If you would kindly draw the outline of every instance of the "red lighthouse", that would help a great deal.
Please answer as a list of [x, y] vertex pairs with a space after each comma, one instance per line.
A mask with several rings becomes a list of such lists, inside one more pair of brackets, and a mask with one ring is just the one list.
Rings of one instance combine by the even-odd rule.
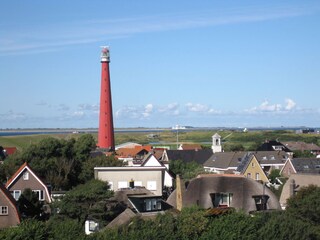
[[103, 47], [101, 54], [101, 67], [102, 65], [101, 73], [101, 81], [100, 104], [99, 128], [98, 135], [98, 147], [105, 150], [110, 151], [114, 151], [114, 131], [113, 122], [112, 105], [111, 90], [110, 77], [109, 68], [110, 56], [108, 47]]

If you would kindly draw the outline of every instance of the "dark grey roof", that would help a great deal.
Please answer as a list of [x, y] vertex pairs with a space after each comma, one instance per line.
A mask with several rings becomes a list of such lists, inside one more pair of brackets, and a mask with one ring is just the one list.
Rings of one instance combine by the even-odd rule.
[[213, 153], [211, 149], [205, 149], [201, 150], [166, 150], [169, 161], [180, 160], [181, 160], [186, 163], [195, 162], [202, 165], [206, 161], [213, 155]]
[[246, 153], [247, 152], [220, 152], [218, 153], [214, 153], [203, 165], [204, 167], [208, 167], [224, 169], [233, 168], [237, 168], [239, 165], [241, 161], [241, 160]]
[[[267, 203], [267, 209], [280, 209], [280, 205], [278, 199], [270, 189], [258, 182], [240, 175], [235, 175], [205, 174], [191, 180], [186, 189], [183, 188], [182, 193], [182, 206], [186, 207], [194, 205], [198, 205], [205, 209], [213, 207], [212, 199], [210, 194], [219, 193], [231, 193], [233, 194], [230, 206], [239, 210], [241, 209], [248, 212], [257, 210], [253, 196], [262, 195], [268, 195], [269, 199]], [[176, 208], [176, 190], [168, 197], [167, 203]]]
[[245, 170], [246, 169], [248, 164], [249, 164], [251, 159], [252, 159], [253, 155], [254, 154], [249, 152], [245, 154], [241, 160], [241, 162], [239, 166], [237, 168], [237, 172], [238, 172], [242, 173], [244, 169]]
[[312, 174], [320, 174], [320, 158], [295, 158], [291, 160], [291, 161], [297, 173]]
[[302, 151], [320, 151], [320, 147], [317, 145], [312, 143], [298, 142], [283, 142], [283, 144], [291, 150], [293, 151], [297, 150]]
[[279, 149], [274, 149], [274, 146], [279, 147], [281, 147], [281, 150], [286, 152], [290, 152], [292, 151], [285, 146], [285, 145], [280, 142], [275, 140], [270, 140], [272, 141], [267, 141], [264, 143], [259, 147], [258, 147], [257, 151], [274, 151]]
[[259, 163], [264, 165], [281, 164], [285, 165], [284, 164], [288, 157], [288, 156], [287, 152], [283, 151], [255, 151], [257, 152], [253, 152]]

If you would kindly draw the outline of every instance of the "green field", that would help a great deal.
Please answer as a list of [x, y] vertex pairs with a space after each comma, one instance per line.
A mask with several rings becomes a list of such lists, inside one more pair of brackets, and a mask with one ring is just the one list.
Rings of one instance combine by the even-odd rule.
[[[187, 132], [179, 131], [177, 137], [177, 132], [167, 130], [169, 131], [153, 132], [125, 132], [115, 133], [115, 139], [116, 145], [127, 142], [136, 142], [142, 144], [150, 144], [158, 146], [171, 146], [171, 149], [176, 149], [177, 143], [198, 143], [205, 146], [211, 146], [212, 136], [217, 132], [213, 130], [207, 131], [191, 131]], [[293, 131], [255, 131], [245, 132], [224, 130], [226, 131], [218, 131], [218, 133], [222, 138], [222, 143], [227, 145], [238, 144], [242, 144], [247, 149], [251, 146], [260, 144], [267, 140], [292, 141], [301, 141], [320, 145], [320, 134], [297, 134]], [[22, 135], [20, 136], [4, 136], [0, 137], [0, 146], [7, 147], [17, 147], [20, 151], [31, 144], [35, 144], [45, 138], [52, 137], [62, 139], [78, 138], [82, 134], [74, 134], [70, 133], [62, 134], [53, 134]], [[97, 133], [93, 134], [95, 139], [97, 139]], [[151, 133], [158, 136], [150, 137]]]

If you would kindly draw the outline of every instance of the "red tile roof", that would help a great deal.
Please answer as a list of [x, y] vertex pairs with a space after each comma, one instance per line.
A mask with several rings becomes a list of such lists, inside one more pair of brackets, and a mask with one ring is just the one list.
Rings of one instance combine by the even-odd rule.
[[17, 148], [15, 147], [4, 147], [4, 149], [5, 149], [7, 154], [10, 155], [14, 154], [17, 150]]

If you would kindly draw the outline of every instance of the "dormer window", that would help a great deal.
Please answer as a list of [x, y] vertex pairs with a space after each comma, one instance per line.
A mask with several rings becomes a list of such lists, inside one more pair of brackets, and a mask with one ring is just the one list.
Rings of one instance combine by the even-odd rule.
[[29, 180], [29, 171], [28, 173], [27, 171], [23, 173], [23, 180]]
[[282, 150], [282, 146], [273, 146], [273, 149], [277, 151], [281, 151]]

